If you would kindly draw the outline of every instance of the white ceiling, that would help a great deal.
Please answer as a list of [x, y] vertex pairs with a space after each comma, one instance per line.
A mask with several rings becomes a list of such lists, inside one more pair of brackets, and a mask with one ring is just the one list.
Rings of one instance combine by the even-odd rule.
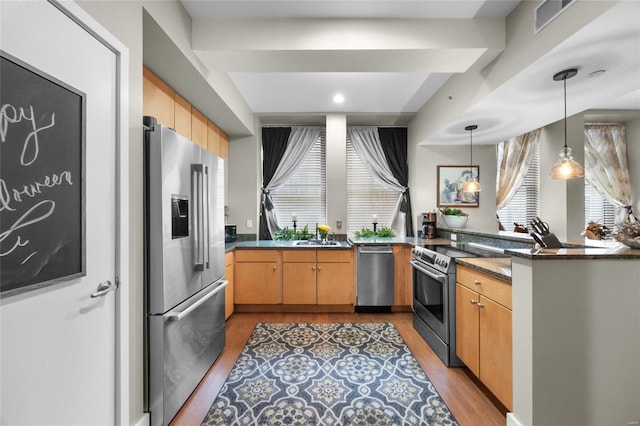
[[[501, 48], [488, 27], [469, 30], [468, 25], [479, 26], [472, 18], [504, 19], [520, 1], [512, 0], [444, 0], [440, 1], [312, 0], [181, 0], [193, 20], [193, 50], [207, 68], [225, 71], [251, 109], [266, 123], [291, 124], [313, 124], [327, 113], [346, 112], [350, 124], [404, 125], [453, 74], [464, 72], [476, 63], [485, 64], [499, 55]], [[637, 1], [615, 7], [468, 109], [447, 126], [431, 135], [424, 143], [465, 143], [464, 126], [471, 122], [480, 125], [473, 142], [492, 143], [556, 121], [562, 116], [562, 84], [552, 80], [553, 73], [569, 67], [578, 67], [579, 75], [567, 82], [569, 115], [588, 109], [640, 109], [640, 30]], [[460, 19], [446, 22], [444, 31], [428, 28], [419, 19]], [[394, 32], [373, 32], [359, 24], [363, 18], [370, 25], [396, 25]], [[340, 106], [331, 101], [335, 93], [343, 93], [347, 99]], [[606, 74], [590, 79], [588, 73], [605, 68]], [[558, 109], [549, 108], [549, 99], [558, 99]], [[351, 31], [338, 27], [328, 31], [327, 26], [343, 24]], [[441, 39], [431, 45], [435, 34], [441, 34]]]
[[457, 19], [503, 17], [507, 16], [520, 0], [353, 0], [181, 0], [190, 15], [194, 18], [235, 19], [242, 18], [404, 18], [433, 19], [453, 18]]

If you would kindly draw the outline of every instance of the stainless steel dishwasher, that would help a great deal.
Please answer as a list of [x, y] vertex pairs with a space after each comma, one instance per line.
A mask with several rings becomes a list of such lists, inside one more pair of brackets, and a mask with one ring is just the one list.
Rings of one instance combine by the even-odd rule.
[[394, 293], [394, 260], [393, 247], [389, 245], [362, 245], [357, 248], [356, 268], [357, 266], [357, 294], [355, 311], [359, 312], [382, 311], [390, 311], [391, 305], [393, 305]]

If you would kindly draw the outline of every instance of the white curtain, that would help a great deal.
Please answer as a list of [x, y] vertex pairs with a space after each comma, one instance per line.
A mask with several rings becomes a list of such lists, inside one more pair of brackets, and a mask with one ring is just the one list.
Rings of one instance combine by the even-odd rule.
[[393, 175], [389, 167], [380, 142], [378, 131], [376, 127], [347, 127], [347, 133], [357, 154], [364, 163], [366, 167], [374, 177], [384, 188], [399, 192], [399, 197], [392, 220], [389, 226], [397, 235], [402, 237], [406, 236], [406, 214], [400, 210], [403, 195], [407, 188], [401, 185]]
[[496, 189], [496, 209], [499, 210], [508, 205], [522, 184], [529, 170], [539, 143], [540, 129], [537, 129], [528, 133], [500, 142], [497, 146], [497, 166]]
[[278, 224], [276, 211], [269, 192], [278, 188], [283, 185], [296, 170], [318, 139], [323, 129], [322, 127], [292, 127], [291, 133], [283, 157], [276, 170], [269, 184], [265, 189], [266, 199], [265, 206], [269, 206], [265, 210], [266, 221], [269, 231], [272, 236], [281, 229]]
[[616, 219], [616, 226], [628, 218], [635, 218], [631, 203], [631, 187], [628, 168], [625, 129], [623, 124], [607, 124], [603, 125], [589, 124], [585, 126], [585, 177], [601, 196], [618, 208]]

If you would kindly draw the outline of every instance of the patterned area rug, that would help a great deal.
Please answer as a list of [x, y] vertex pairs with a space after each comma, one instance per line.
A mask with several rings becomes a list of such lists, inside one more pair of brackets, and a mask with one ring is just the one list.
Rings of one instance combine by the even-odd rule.
[[202, 424], [211, 425], [457, 425], [456, 421], [420, 366], [408, 349], [399, 333], [391, 323], [258, 323]]

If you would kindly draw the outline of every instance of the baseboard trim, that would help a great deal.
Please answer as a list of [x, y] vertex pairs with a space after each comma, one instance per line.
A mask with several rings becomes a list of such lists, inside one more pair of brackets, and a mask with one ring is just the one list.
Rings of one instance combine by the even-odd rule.
[[261, 312], [274, 313], [312, 313], [323, 312], [330, 313], [334, 312], [343, 313], [350, 313], [354, 312], [354, 305], [292, 305], [277, 304], [269, 305], [243, 305], [235, 304], [234, 312], [245, 313], [257, 313]]
[[134, 426], [149, 426], [150, 424], [150, 418], [149, 413], [143, 413], [142, 417], [136, 422]]
[[506, 425], [509, 426], [524, 426], [523, 424], [518, 421], [512, 412], [508, 413], [507, 412], [506, 421], [507, 419]]

